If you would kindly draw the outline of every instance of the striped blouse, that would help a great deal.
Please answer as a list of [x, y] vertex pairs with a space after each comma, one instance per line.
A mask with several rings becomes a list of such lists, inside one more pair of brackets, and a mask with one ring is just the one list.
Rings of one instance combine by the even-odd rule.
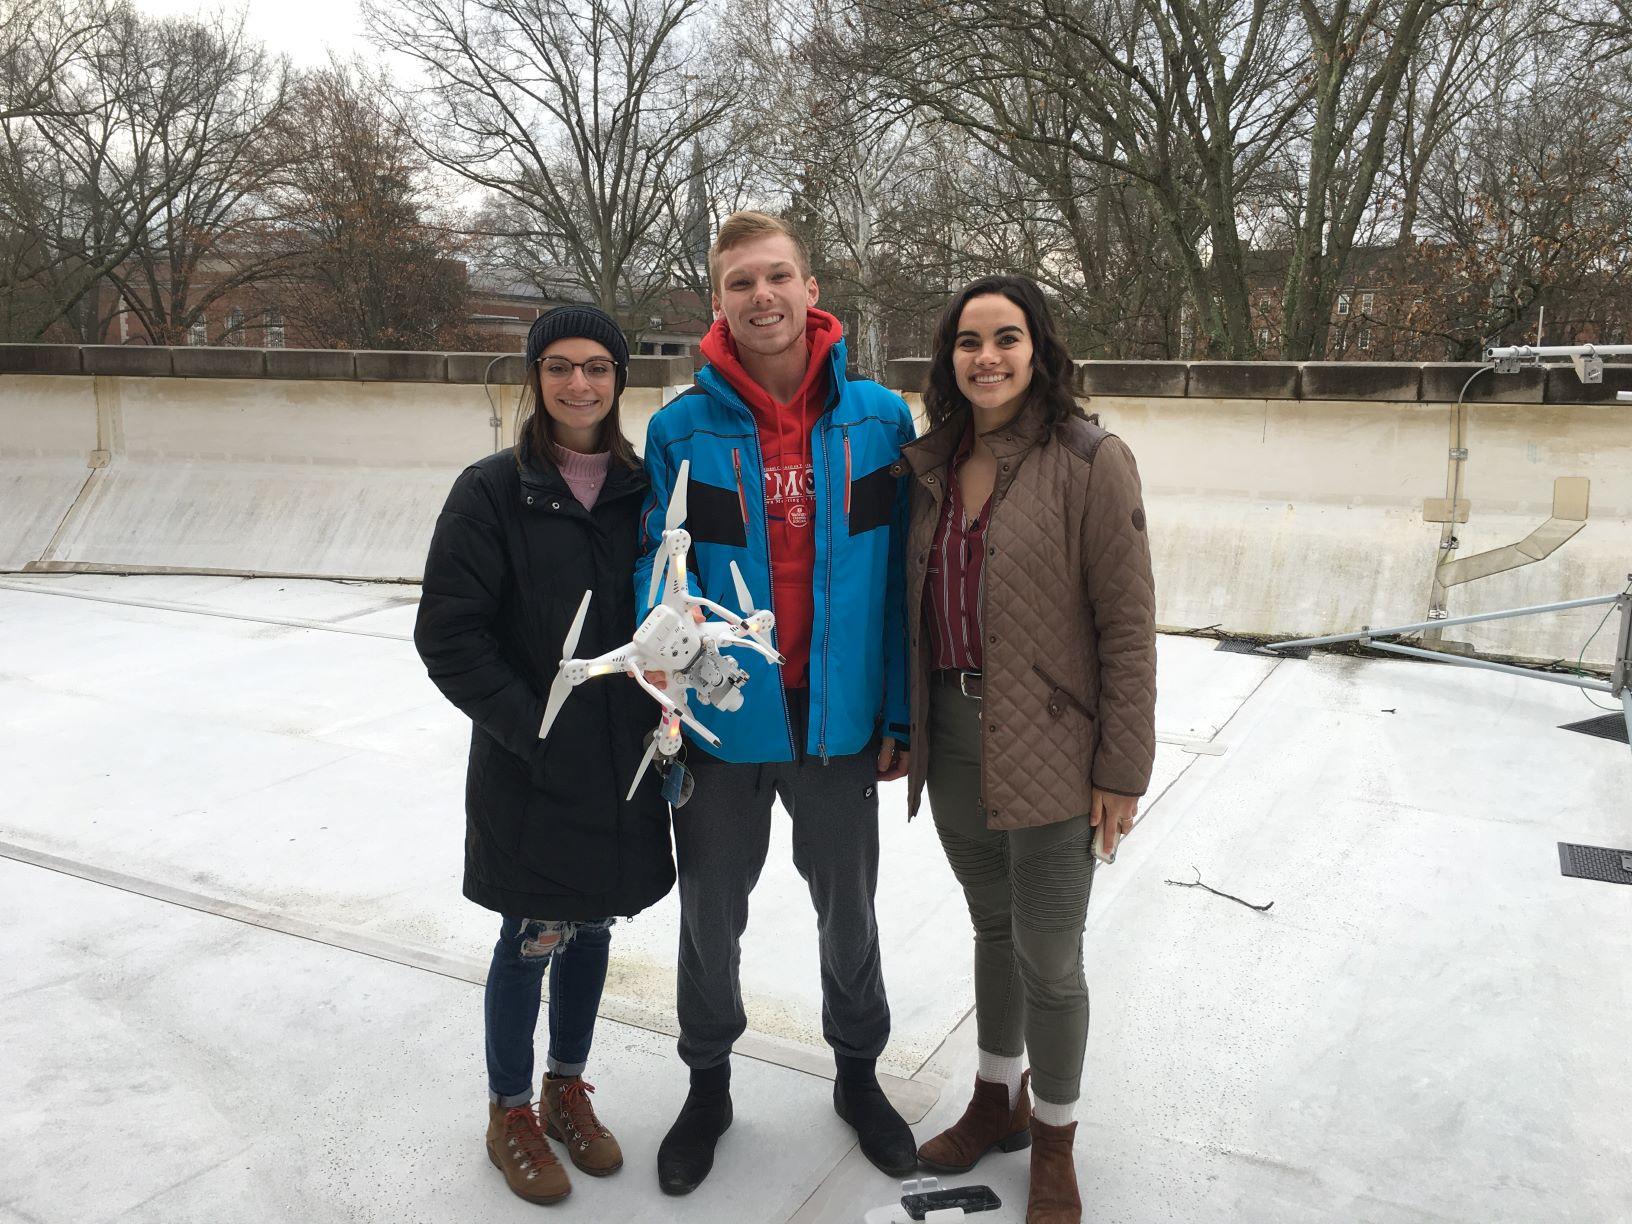
[[980, 671], [983, 665], [981, 611], [987, 507], [980, 508], [978, 518], [967, 522], [957, 472], [973, 451], [974, 434], [971, 426], [948, 466], [947, 490], [928, 563], [926, 597], [930, 634], [932, 668]]

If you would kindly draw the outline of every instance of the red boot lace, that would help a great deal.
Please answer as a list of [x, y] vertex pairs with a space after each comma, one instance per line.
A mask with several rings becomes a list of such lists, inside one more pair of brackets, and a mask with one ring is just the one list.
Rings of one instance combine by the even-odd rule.
[[610, 1138], [610, 1133], [598, 1120], [588, 1096], [595, 1091], [594, 1086], [581, 1079], [575, 1079], [564, 1085], [561, 1092], [560, 1105], [566, 1125], [581, 1142], [597, 1136]]
[[530, 1171], [534, 1164], [546, 1165], [555, 1163], [555, 1157], [544, 1137], [536, 1112], [530, 1104], [509, 1108], [505, 1115], [505, 1129], [508, 1146], [520, 1156], [520, 1168]]

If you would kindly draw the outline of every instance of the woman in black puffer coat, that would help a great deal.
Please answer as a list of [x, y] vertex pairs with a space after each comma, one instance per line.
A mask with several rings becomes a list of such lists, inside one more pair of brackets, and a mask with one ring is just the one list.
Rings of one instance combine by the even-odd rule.
[[[613, 319], [592, 307], [570, 305], [542, 315], [529, 332], [520, 443], [469, 466], [458, 479], [439, 518], [427, 559], [415, 641], [432, 681], [473, 723], [466, 792], [465, 896], [503, 916], [486, 987], [485, 1010], [489, 1095], [488, 1152], [515, 1193], [535, 1202], [555, 1201], [571, 1187], [545, 1136], [562, 1140], [577, 1168], [599, 1177], [623, 1164], [617, 1142], [594, 1114], [582, 1076], [606, 974], [611, 924], [660, 900], [674, 884], [668, 809], [652, 771], [626, 799], [658, 710], [636, 685], [613, 676], [574, 689], [545, 741], [537, 736], [567, 635], [586, 589], [594, 592], [574, 655], [591, 658], [628, 642], [635, 628], [633, 574], [640, 547], [638, 521], [646, 486], [642, 467], [621, 431], [616, 407], [628, 374], [628, 346]], [[533, 1038], [545, 972], [550, 975], [548, 1061], [538, 1111], [532, 1109]]]

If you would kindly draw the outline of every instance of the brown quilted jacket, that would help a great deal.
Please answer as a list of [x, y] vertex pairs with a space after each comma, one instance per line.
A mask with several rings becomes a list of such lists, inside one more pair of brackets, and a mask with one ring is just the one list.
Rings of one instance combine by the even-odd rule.
[[[1014, 829], [1048, 824], [1090, 812], [1092, 787], [1138, 797], [1149, 786], [1155, 747], [1156, 662], [1153, 581], [1139, 478], [1130, 449], [1091, 418], [1076, 417], [1050, 430], [1029, 406], [1013, 422], [985, 438], [999, 462], [988, 523], [983, 602], [982, 800], [989, 829]], [[927, 561], [946, 488], [948, 464], [966, 425], [960, 415], [904, 449], [902, 457], [913, 473], [907, 595], [912, 627], [912, 715], [908, 812], [916, 814], [934, 744], [928, 713], [930, 646], [924, 602]]]

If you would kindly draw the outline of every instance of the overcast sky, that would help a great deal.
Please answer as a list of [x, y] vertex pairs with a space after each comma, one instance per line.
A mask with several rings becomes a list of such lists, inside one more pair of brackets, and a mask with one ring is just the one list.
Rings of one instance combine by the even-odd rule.
[[326, 62], [331, 48], [344, 56], [360, 54], [372, 59], [377, 54], [363, 36], [359, 0], [244, 0], [240, 3], [219, 3], [208, 0], [133, 0], [135, 8], [144, 13], [156, 15], [204, 15], [218, 10], [246, 12], [246, 28], [251, 35], [266, 43], [272, 50], [287, 53], [298, 67], [310, 67]]

